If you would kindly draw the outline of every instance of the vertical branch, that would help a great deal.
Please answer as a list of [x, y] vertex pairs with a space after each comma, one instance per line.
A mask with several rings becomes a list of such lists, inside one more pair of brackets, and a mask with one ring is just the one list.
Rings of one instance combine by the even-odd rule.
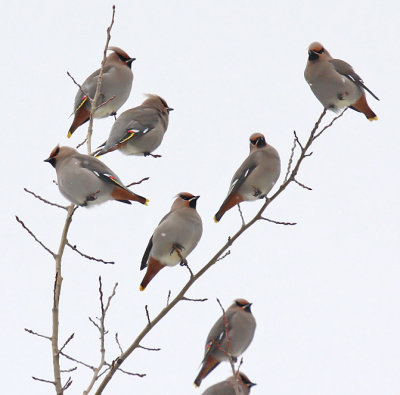
[[72, 220], [72, 216], [75, 210], [75, 205], [71, 204], [68, 208], [68, 211], [63, 230], [59, 246], [58, 252], [55, 258], [55, 262], [56, 270], [53, 294], [52, 321], [52, 334], [51, 339], [53, 360], [54, 382], [56, 389], [57, 395], [63, 394], [64, 389], [61, 382], [61, 373], [59, 357], [59, 347], [58, 343], [59, 339], [59, 305], [61, 290], [62, 280], [61, 263], [63, 254], [67, 240], [67, 234]]
[[112, 10], [112, 17], [110, 25], [107, 29], [107, 37], [105, 47], [103, 53], [103, 58], [97, 82], [97, 86], [93, 100], [91, 100], [91, 107], [89, 123], [87, 135], [87, 151], [89, 156], [92, 152], [91, 147], [91, 139], [93, 131], [93, 119], [94, 113], [96, 109], [99, 96], [100, 96], [100, 92], [103, 75], [105, 63], [106, 62], [107, 52], [108, 47], [111, 37], [111, 30], [114, 23], [115, 9], [115, 5], [113, 5]]

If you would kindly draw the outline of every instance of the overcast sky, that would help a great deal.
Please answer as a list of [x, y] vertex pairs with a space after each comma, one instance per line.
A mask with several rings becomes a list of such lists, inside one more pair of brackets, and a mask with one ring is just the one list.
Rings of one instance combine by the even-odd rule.
[[[163, 144], [156, 152], [163, 158], [128, 157], [114, 151], [101, 159], [127, 183], [149, 176], [150, 180], [131, 189], [150, 199], [149, 207], [109, 202], [89, 210], [80, 207], [75, 213], [68, 238], [85, 253], [117, 262], [108, 266], [86, 260], [67, 249], [63, 261], [63, 284], [60, 308], [60, 343], [76, 333], [66, 352], [94, 366], [99, 362], [98, 333], [88, 319], [99, 315], [98, 276], [102, 275], [105, 292], [110, 293], [115, 282], [120, 283], [107, 318], [107, 361], [111, 361], [119, 353], [113, 337], [117, 331], [123, 348], [127, 348], [146, 323], [145, 304], [153, 318], [165, 304], [169, 289], [175, 296], [188, 279], [188, 271], [180, 266], [163, 270], [142, 294], [138, 288], [143, 275], [139, 270], [140, 260], [155, 226], [169, 209], [177, 192], [187, 191], [200, 196], [197, 207], [205, 225], [202, 239], [187, 261], [196, 273], [242, 224], [235, 207], [217, 225], [211, 220], [226, 194], [233, 173], [248, 154], [248, 136], [258, 130], [279, 151], [285, 171], [295, 130], [303, 142], [323, 109], [303, 78], [309, 43], [320, 40], [333, 56], [349, 62], [381, 101], [366, 98], [380, 120], [370, 123], [363, 115], [350, 110], [313, 146], [313, 154], [302, 166], [297, 179], [314, 189], [309, 192], [293, 184], [270, 206], [265, 215], [276, 220], [298, 222], [296, 227], [285, 227], [263, 222], [255, 225], [233, 245], [230, 256], [216, 265], [188, 292], [187, 297], [208, 298], [204, 303], [181, 302], [142, 342], [142, 346], [162, 348], [160, 352], [135, 351], [122, 368], [147, 375], [144, 379], [117, 373], [108, 386], [107, 394], [199, 394], [211, 385], [231, 375], [229, 364], [222, 364], [195, 389], [192, 383], [198, 372], [208, 331], [221, 313], [216, 298], [227, 308], [236, 297], [251, 300], [257, 324], [254, 340], [244, 355], [242, 369], [256, 385], [252, 395], [400, 394], [399, 179], [398, 75], [399, 71], [399, 2], [300, 1], [141, 1], [117, 2], [116, 17], [111, 42], [137, 59], [132, 66], [134, 77], [132, 93], [120, 112], [140, 104], [147, 92], [161, 95], [174, 108]], [[3, 254], [0, 277], [2, 330], [1, 345], [2, 394], [53, 394], [53, 386], [33, 381], [31, 376], [52, 380], [51, 343], [23, 332], [25, 327], [50, 336], [54, 262], [13, 219], [16, 213], [53, 251], [57, 249], [66, 212], [43, 204], [23, 191], [24, 186], [59, 204], [67, 204], [54, 183], [55, 170], [44, 161], [56, 144], [75, 146], [84, 139], [87, 127], [80, 127], [70, 139], [66, 139], [76, 88], [65, 72], [69, 71], [80, 83], [100, 65], [112, 3], [107, 1], [88, 2], [18, 1], [4, 3], [1, 16], [2, 33], [3, 183], [1, 222]], [[92, 372], [79, 365], [68, 393], [79, 394], [88, 386]], [[106, 140], [114, 119], [95, 120], [94, 147]], [[263, 203], [255, 202], [241, 205], [246, 220], [250, 220]], [[77, 365], [62, 358], [63, 370]]]

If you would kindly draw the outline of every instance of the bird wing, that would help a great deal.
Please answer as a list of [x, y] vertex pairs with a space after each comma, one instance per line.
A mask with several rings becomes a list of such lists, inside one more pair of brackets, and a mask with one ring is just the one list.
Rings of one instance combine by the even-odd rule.
[[333, 65], [333, 66], [336, 71], [340, 74], [346, 77], [356, 84], [357, 85], [362, 87], [367, 91], [377, 100], [379, 100], [379, 98], [367, 87], [365, 85], [363, 81], [359, 75], [355, 72], [351, 65], [344, 61], [339, 59], [332, 59], [328, 61]]
[[242, 164], [235, 173], [231, 181], [230, 189], [229, 189], [227, 198], [228, 198], [237, 191], [240, 187], [245, 181], [251, 173], [256, 167], [257, 165], [255, 161], [254, 155], [250, 155]]
[[142, 270], [147, 267], [147, 263], [149, 259], [150, 252], [152, 248], [153, 244], [153, 240], [152, 242], [153, 237], [151, 237], [148, 244], [143, 256], [142, 259], [141, 263], [140, 270]]
[[101, 162], [93, 158], [92, 160], [86, 159], [80, 160], [80, 166], [90, 171], [96, 176], [105, 182], [110, 183], [121, 188], [130, 192], [123, 184], [119, 177], [105, 165]]
[[224, 316], [220, 317], [214, 325], [209, 334], [207, 340], [205, 347], [205, 351], [204, 360], [210, 352], [216, 349], [220, 348], [223, 341], [226, 337], [226, 320], [228, 325], [228, 330], [229, 334], [231, 330], [231, 319], [232, 313], [226, 311], [224, 320]]

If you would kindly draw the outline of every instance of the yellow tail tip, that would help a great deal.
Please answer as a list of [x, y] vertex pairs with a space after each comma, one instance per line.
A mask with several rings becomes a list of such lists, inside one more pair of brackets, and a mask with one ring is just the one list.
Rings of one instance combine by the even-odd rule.
[[375, 116], [371, 118], [368, 118], [369, 122], [370, 121], [378, 120], [378, 118], [379, 117]]
[[148, 203], [151, 201], [148, 199], [147, 198], [144, 204], [146, 206], [148, 206]]
[[96, 155], [95, 158], [98, 158], [102, 155]]
[[218, 223], [219, 221], [216, 217], [215, 215], [213, 218], [213, 219], [215, 223]]
[[193, 383], [195, 388], [199, 388], [199, 386], [195, 383]]
[[70, 131], [68, 131], [67, 137], [70, 138], [72, 136], [72, 132]]
[[139, 288], [140, 291], [144, 291], [145, 290], [145, 286], [144, 288], [141, 284]]

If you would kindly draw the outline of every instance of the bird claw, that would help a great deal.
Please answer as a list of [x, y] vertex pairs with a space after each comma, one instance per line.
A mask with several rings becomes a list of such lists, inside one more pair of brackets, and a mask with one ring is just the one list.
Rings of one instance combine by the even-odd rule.
[[145, 157], [150, 156], [152, 156], [154, 158], [159, 158], [163, 156], [156, 154], [152, 154], [149, 152], [145, 152], [144, 155]]
[[180, 266], [188, 266], [188, 263], [186, 259], [184, 259], [180, 262]]
[[100, 192], [99, 190], [87, 196], [87, 198], [85, 200], [80, 206], [84, 207], [87, 206], [88, 202], [96, 200], [97, 199], [96, 195]]
[[262, 193], [259, 189], [252, 185], [253, 190], [254, 188], [254, 192], [253, 196], [257, 197], [261, 198], [260, 199], [264, 197], [264, 195], [262, 195]]

